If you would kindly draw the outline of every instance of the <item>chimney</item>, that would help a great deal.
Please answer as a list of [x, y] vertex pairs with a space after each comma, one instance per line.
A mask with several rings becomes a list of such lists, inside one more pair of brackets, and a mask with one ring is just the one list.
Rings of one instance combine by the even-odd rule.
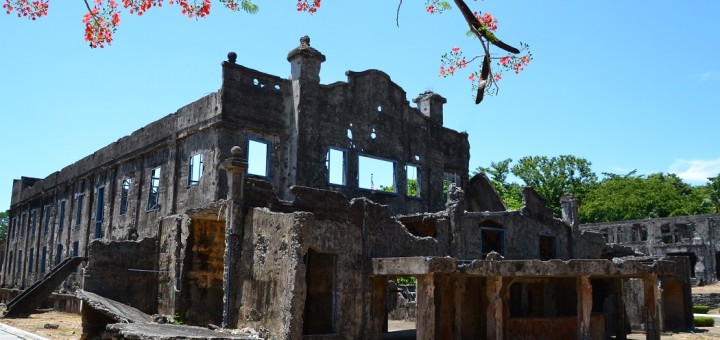
[[430, 118], [430, 120], [442, 126], [443, 124], [443, 106], [447, 101], [445, 98], [438, 94], [431, 91], [426, 91], [413, 100], [417, 105], [422, 114]]

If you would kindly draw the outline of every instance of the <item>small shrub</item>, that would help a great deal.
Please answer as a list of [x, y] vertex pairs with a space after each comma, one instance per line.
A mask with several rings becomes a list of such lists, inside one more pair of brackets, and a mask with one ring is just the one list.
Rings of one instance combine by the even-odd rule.
[[695, 315], [694, 320], [695, 327], [713, 327], [715, 322], [714, 318], [705, 316], [696, 316]]
[[709, 306], [698, 305], [694, 305], [693, 308], [693, 312], [699, 314], [706, 314], [709, 312], [710, 308]]

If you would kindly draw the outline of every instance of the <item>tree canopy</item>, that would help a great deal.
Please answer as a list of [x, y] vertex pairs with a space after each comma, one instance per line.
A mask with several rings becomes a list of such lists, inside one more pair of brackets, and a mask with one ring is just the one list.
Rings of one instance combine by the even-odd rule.
[[532, 186], [544, 198], [556, 217], [561, 217], [559, 200], [566, 193], [571, 192], [579, 201], [579, 217], [581, 223], [602, 222], [702, 214], [720, 211], [720, 175], [710, 178], [706, 185], [694, 186], [687, 184], [675, 174], [656, 173], [648, 175], [637, 175], [636, 170], [624, 175], [604, 173], [601, 181], [591, 169], [591, 162], [585, 159], [569, 155], [562, 155], [557, 157], [535, 156], [524, 157], [511, 167], [512, 159], [491, 163], [489, 167], [479, 167], [471, 175], [480, 172], [486, 173], [509, 210], [517, 210], [522, 206], [521, 185], [508, 180], [510, 173], [521, 180], [523, 185]]
[[7, 236], [8, 229], [9, 223], [9, 211], [3, 211], [5, 212], [0, 212], [0, 241], [2, 240], [6, 240]]

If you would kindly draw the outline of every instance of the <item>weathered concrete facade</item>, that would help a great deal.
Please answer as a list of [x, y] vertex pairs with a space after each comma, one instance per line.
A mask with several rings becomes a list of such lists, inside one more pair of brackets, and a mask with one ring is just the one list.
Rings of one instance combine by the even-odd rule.
[[583, 230], [596, 232], [602, 234], [606, 242], [631, 247], [635, 252], [650, 256], [686, 256], [690, 258], [691, 276], [695, 285], [711, 284], [717, 281], [720, 276], [720, 214], [708, 214], [706, 215], [686, 216], [601, 223], [584, 224], [580, 226]]
[[[55, 262], [74, 254], [90, 257], [86, 265], [60, 287], [61, 292], [80, 288], [151, 313], [175, 315], [189, 325], [221, 324], [229, 328], [254, 327], [280, 339], [379, 339], [387, 329], [386, 285], [397, 276], [417, 277], [417, 338], [544, 338], [544, 329], [580, 339], [624, 337], [626, 321], [623, 287], [626, 279], [640, 279], [643, 287], [641, 321], [650, 339], [657, 339], [664, 322], [659, 313], [658, 280], [677, 280], [680, 294], [690, 285], [675, 261], [610, 261], [602, 258], [611, 252], [599, 233], [581, 231], [577, 224], [577, 204], [564, 205], [564, 219], [554, 219], [544, 200], [531, 188], [523, 189], [523, 209], [509, 212], [482, 174], [468, 179], [469, 147], [466, 134], [442, 127], [444, 98], [428, 91], [414, 100], [418, 108], [410, 107], [405, 92], [382, 71], [347, 72], [348, 82], [320, 85], [319, 69], [326, 57], [312, 47], [306, 37], [287, 56], [292, 73], [288, 80], [236, 65], [234, 52], [222, 66], [223, 80], [221, 89], [43, 179], [22, 178], [14, 182], [8, 246], [0, 284], [7, 288], [23, 288], [40, 279]], [[392, 183], [375, 189], [372, 170], [361, 166], [368, 158], [389, 166]], [[676, 312], [683, 315], [691, 310], [683, 304]]]

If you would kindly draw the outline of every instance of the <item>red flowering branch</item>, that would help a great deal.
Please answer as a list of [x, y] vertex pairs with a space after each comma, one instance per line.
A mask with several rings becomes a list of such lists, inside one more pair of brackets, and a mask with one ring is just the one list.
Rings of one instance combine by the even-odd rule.
[[[472, 12], [463, 0], [454, 0], [470, 28], [470, 34], [478, 38], [484, 53], [468, 59], [464, 56], [459, 47], [454, 47], [450, 53], [443, 54], [441, 58], [441, 64], [439, 76], [445, 77], [454, 75], [458, 70], [467, 68], [469, 64], [479, 59], [483, 61], [481, 67], [470, 74], [468, 78], [472, 83], [473, 90], [477, 90], [476, 103], [480, 103], [486, 93], [492, 95], [497, 94], [499, 88], [497, 84], [503, 77], [503, 72], [512, 71], [517, 74], [523, 70], [532, 59], [532, 55], [527, 44], [521, 43], [521, 49], [514, 48], [498, 39], [494, 33], [497, 29], [498, 20], [489, 13]], [[426, 0], [427, 13], [433, 14], [438, 13], [448, 8], [438, 6], [443, 1], [435, 0]], [[508, 52], [507, 56], [501, 57], [492, 57], [490, 50], [491, 44]], [[493, 73], [491, 65], [492, 58], [498, 60], [496, 69]]]
[[49, 7], [49, 0], [38, 0], [34, 1], [22, 0], [5, 0], [2, 7], [6, 12], [6, 14], [10, 14], [14, 11], [16, 11], [19, 18], [26, 17], [31, 20], [35, 20], [38, 18], [47, 16]]
[[297, 5], [297, 10], [300, 11], [307, 12], [311, 14], [315, 13], [318, 9], [320, 6], [321, 0], [298, 0]]

